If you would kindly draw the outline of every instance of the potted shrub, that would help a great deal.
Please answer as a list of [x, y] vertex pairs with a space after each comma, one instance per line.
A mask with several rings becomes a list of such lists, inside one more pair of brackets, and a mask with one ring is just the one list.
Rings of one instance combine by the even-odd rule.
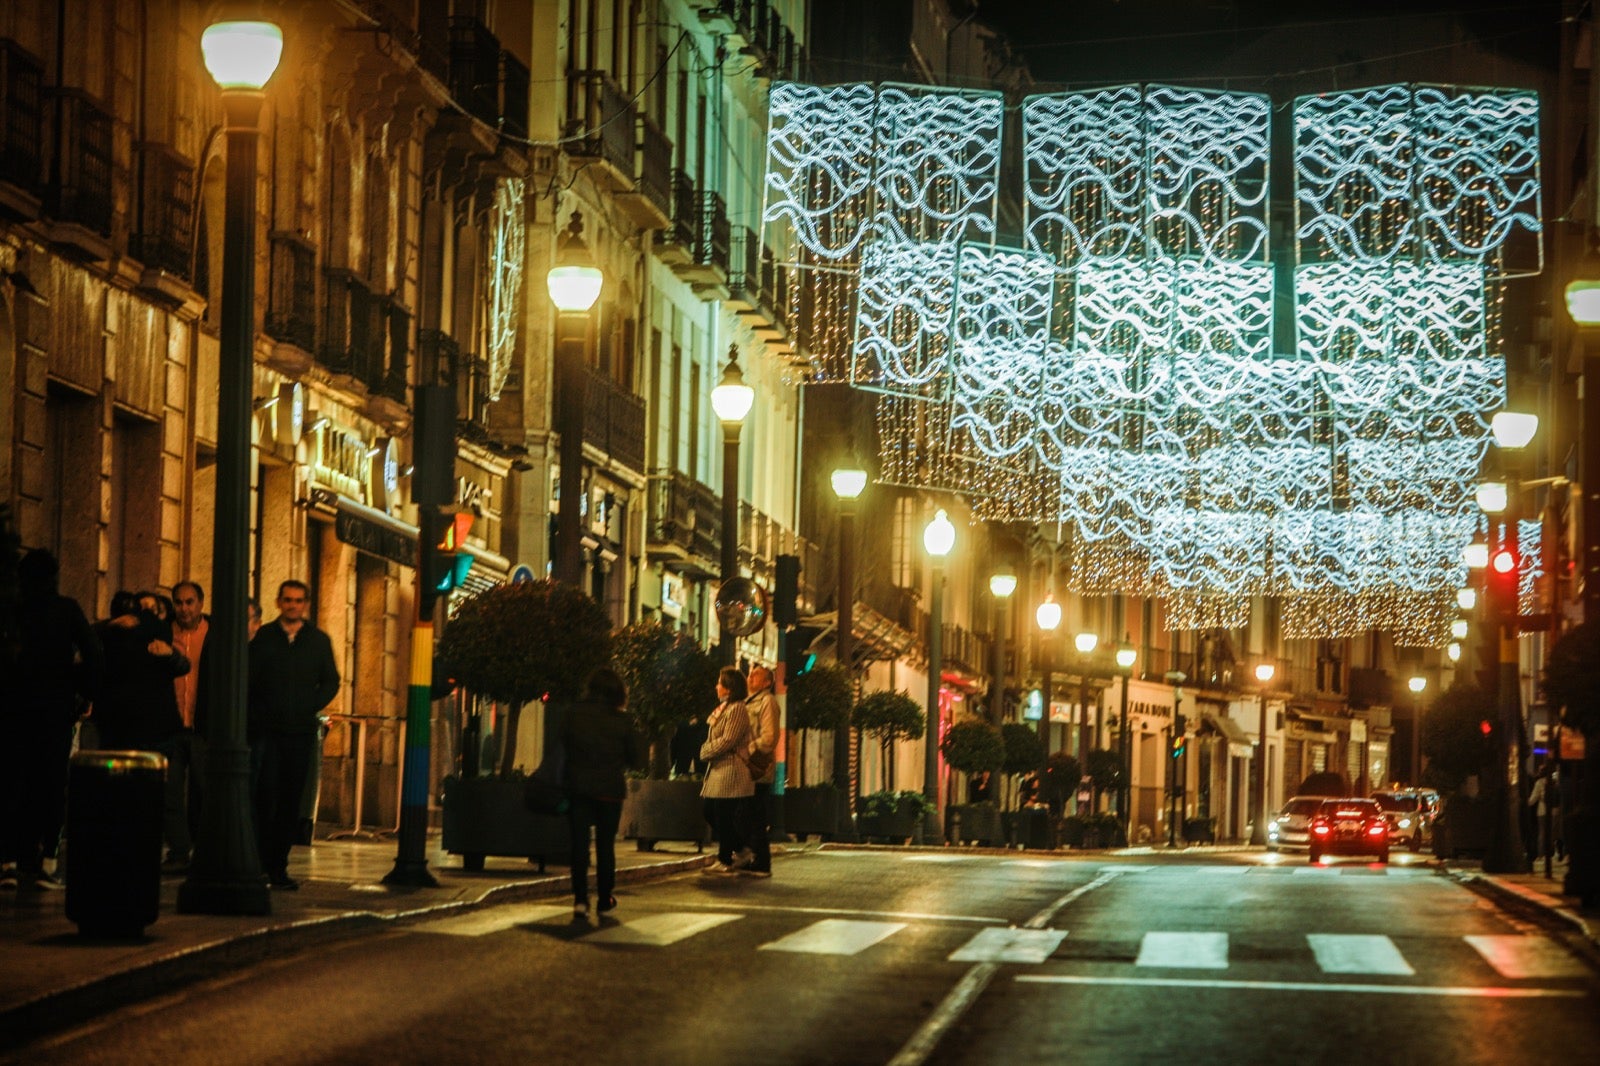
[[462, 602], [446, 627], [437, 649], [441, 668], [464, 689], [506, 703], [511, 710], [498, 771], [488, 776], [448, 776], [443, 780], [444, 849], [462, 855], [466, 869], [481, 869], [486, 855], [525, 856], [543, 865], [546, 858], [564, 858], [569, 848], [565, 818], [533, 815], [523, 806], [523, 775], [514, 768], [517, 729], [523, 704], [535, 700], [544, 701], [546, 741], [559, 729], [561, 708], [577, 698], [588, 675], [611, 659], [610, 625], [603, 609], [574, 587], [547, 581], [497, 585]]
[[906, 790], [881, 790], [863, 797], [862, 807], [856, 821], [856, 832], [864, 839], [876, 839], [894, 843], [906, 843], [920, 837], [924, 820], [935, 808], [920, 791]]
[[[961, 774], [999, 773], [1005, 764], [1005, 744], [999, 728], [982, 718], [969, 718], [952, 724], [941, 742], [940, 749], [951, 769]], [[997, 807], [991, 802], [949, 805], [946, 814], [946, 836], [952, 843], [975, 842], [989, 844], [999, 843], [1004, 837]]]
[[841, 728], [848, 728], [853, 701], [852, 687], [847, 671], [836, 664], [822, 664], [796, 676], [787, 683], [786, 710], [787, 727], [795, 739], [794, 753], [788, 764], [795, 771], [793, 788], [786, 784], [782, 805], [785, 830], [803, 840], [809, 833], [831, 838], [849, 831], [849, 811], [846, 799], [831, 783], [809, 784], [800, 777], [807, 732], [814, 730], [831, 732]]
[[670, 746], [674, 733], [696, 715], [707, 715], [715, 708], [718, 666], [712, 656], [688, 635], [660, 622], [643, 622], [624, 627], [615, 634], [613, 656], [616, 668], [628, 689], [628, 712], [650, 745], [649, 769], [645, 778], [631, 778], [621, 821], [622, 836], [637, 839], [639, 850], [650, 851], [657, 840], [687, 840], [703, 846], [710, 834], [699, 792], [702, 782], [695, 776], [669, 780]]

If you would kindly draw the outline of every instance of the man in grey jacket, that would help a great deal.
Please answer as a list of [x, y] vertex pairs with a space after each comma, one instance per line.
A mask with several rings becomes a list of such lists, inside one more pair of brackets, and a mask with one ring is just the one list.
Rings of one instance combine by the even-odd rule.
[[748, 865], [741, 868], [740, 872], [759, 877], [771, 877], [771, 860], [770, 843], [772, 799], [781, 729], [780, 715], [773, 689], [773, 677], [769, 668], [757, 664], [751, 668], [748, 678], [749, 694], [745, 704], [750, 722], [750, 747], [752, 759], [764, 756], [757, 764], [765, 763], [764, 772], [754, 775], [755, 793], [748, 801], [750, 805], [745, 821], [750, 830], [746, 848], [750, 852]]

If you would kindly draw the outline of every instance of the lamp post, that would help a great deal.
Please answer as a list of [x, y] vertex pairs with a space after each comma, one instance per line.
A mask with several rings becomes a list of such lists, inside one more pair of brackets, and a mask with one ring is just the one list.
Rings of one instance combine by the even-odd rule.
[[1267, 831], [1266, 826], [1268, 818], [1267, 796], [1268, 758], [1267, 729], [1268, 721], [1267, 687], [1275, 676], [1275, 664], [1263, 662], [1255, 667], [1254, 674], [1260, 687], [1258, 694], [1259, 714], [1257, 748], [1255, 758], [1255, 775], [1253, 804], [1254, 814], [1251, 831], [1250, 844], [1263, 846], [1267, 845]]
[[[1046, 598], [1036, 610], [1036, 621], [1040, 631], [1040, 642], [1042, 675], [1041, 697], [1043, 706], [1037, 732], [1047, 761], [1049, 755], [1050, 715], [1052, 696], [1052, 646], [1055, 630], [1059, 627], [1062, 616], [1061, 605], [1054, 599], [1053, 592], [1047, 592]], [[1044, 782], [1041, 777], [1041, 789]]]
[[994, 602], [994, 665], [992, 675], [989, 719], [996, 724], [1003, 723], [1006, 670], [1005, 630], [1006, 620], [1006, 606], [1017, 585], [1017, 576], [1009, 564], [1004, 564], [990, 577], [989, 586]]
[[[712, 391], [712, 407], [722, 423], [724, 436], [721, 551], [721, 580], [724, 584], [738, 576], [738, 478], [740, 433], [743, 421], [753, 404], [754, 390], [746, 384], [737, 362], [738, 345], [730, 345], [728, 362], [720, 382]], [[738, 638], [723, 627], [719, 627], [718, 660], [723, 666], [734, 666], [737, 660]]]
[[205, 64], [220, 88], [226, 120], [226, 174], [218, 394], [213, 566], [213, 613], [206, 657], [212, 696], [207, 732], [206, 796], [193, 864], [178, 894], [177, 907], [183, 913], [268, 914], [272, 908], [255, 841], [251, 808], [249, 751], [246, 743], [247, 641], [252, 394], [255, 337], [254, 322], [257, 150], [263, 89], [278, 65], [283, 45], [281, 30], [272, 23], [231, 21], [213, 24], [204, 31], [201, 41]]
[[945, 579], [944, 560], [954, 546], [956, 532], [944, 509], [938, 509], [924, 531], [923, 542], [931, 562], [931, 578], [929, 624], [929, 664], [924, 775], [924, 796], [931, 808], [929, 832], [925, 831], [925, 839], [940, 840], [943, 812], [939, 810], [938, 763], [939, 728], [941, 721], [943, 587]]
[[[853, 609], [855, 593], [854, 567], [856, 502], [866, 486], [868, 478], [866, 471], [853, 467], [835, 469], [831, 475], [831, 484], [840, 508], [837, 609], [836, 620], [836, 658], [851, 680], [852, 698], [854, 693], [853, 648]], [[833, 753], [834, 783], [840, 796], [849, 796], [850, 728], [844, 726], [834, 730]]]
[[559, 423], [557, 541], [552, 570], [555, 580], [578, 587], [582, 586], [582, 552], [583, 436], [585, 408], [585, 371], [590, 331], [590, 312], [602, 293], [604, 275], [595, 265], [582, 236], [582, 213], [574, 210], [567, 227], [558, 240], [555, 263], [547, 274], [547, 290], [557, 311], [555, 338], [556, 397]]
[[1421, 788], [1422, 703], [1421, 698], [1427, 683], [1426, 678], [1420, 675], [1414, 675], [1407, 680], [1408, 687], [1413, 696], [1413, 710], [1410, 781], [1412, 788]]
[[1078, 632], [1074, 638], [1074, 645], [1079, 655], [1079, 674], [1080, 678], [1079, 709], [1082, 720], [1077, 731], [1077, 756], [1083, 761], [1091, 747], [1096, 747], [1100, 744], [1099, 730], [1101, 717], [1097, 714], [1091, 722], [1087, 700], [1088, 696], [1090, 657], [1098, 646], [1098, 635], [1090, 632]]
[[[1180, 790], [1183, 786], [1178, 777], [1178, 761], [1173, 750], [1166, 752], [1169, 765], [1167, 776], [1168, 784], [1168, 847], [1176, 847], [1178, 808]], [[1187, 679], [1187, 675], [1182, 671], [1173, 670], [1166, 673], [1163, 679], [1174, 688], [1173, 706], [1172, 747], [1176, 746], [1177, 741], [1183, 734], [1179, 727], [1182, 692], [1181, 686]]]
[[1504, 459], [1507, 479], [1496, 492], [1493, 481], [1479, 487], [1479, 504], [1492, 514], [1495, 502], [1501, 504], [1500, 534], [1497, 551], [1491, 553], [1491, 567], [1495, 556], [1510, 550], [1512, 573], [1508, 592], [1495, 592], [1501, 583], [1490, 578], [1487, 633], [1498, 645], [1497, 698], [1498, 737], [1489, 777], [1492, 791], [1498, 789], [1496, 813], [1483, 863], [1485, 873], [1525, 872], [1529, 864], [1521, 836], [1521, 805], [1518, 784], [1520, 756], [1521, 706], [1519, 687], [1519, 606], [1516, 588], [1518, 514], [1516, 456], [1531, 440], [1539, 425], [1536, 415], [1501, 410], [1492, 417], [1491, 430]]
[[1124, 845], [1131, 843], [1131, 738], [1128, 719], [1129, 691], [1132, 670], [1137, 658], [1137, 651], [1126, 634], [1124, 640], [1116, 651], [1115, 660], [1121, 674], [1122, 683], [1119, 736], [1122, 776], [1121, 786], [1118, 791], [1118, 812], [1122, 828]]

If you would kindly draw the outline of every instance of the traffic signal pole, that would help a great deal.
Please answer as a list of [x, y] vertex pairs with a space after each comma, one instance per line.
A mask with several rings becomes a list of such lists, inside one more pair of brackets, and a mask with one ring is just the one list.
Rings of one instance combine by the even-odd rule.
[[1520, 753], [1521, 715], [1519, 684], [1519, 587], [1520, 557], [1515, 506], [1517, 486], [1513, 480], [1508, 483], [1508, 506], [1498, 534], [1498, 542], [1491, 554], [1487, 577], [1488, 635], [1499, 649], [1496, 690], [1497, 724], [1488, 776], [1494, 816], [1482, 868], [1487, 873], [1525, 873], [1531, 868], [1521, 835]]

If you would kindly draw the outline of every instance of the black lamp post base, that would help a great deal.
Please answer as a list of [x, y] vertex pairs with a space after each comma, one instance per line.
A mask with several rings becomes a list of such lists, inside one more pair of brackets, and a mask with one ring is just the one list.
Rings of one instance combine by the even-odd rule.
[[177, 912], [188, 914], [235, 915], [267, 915], [271, 913], [270, 893], [264, 878], [234, 880], [197, 878], [192, 876], [178, 887]]
[[381, 880], [385, 885], [411, 887], [437, 887], [439, 883], [429, 870], [426, 862], [401, 859], [397, 859], [394, 868]]

